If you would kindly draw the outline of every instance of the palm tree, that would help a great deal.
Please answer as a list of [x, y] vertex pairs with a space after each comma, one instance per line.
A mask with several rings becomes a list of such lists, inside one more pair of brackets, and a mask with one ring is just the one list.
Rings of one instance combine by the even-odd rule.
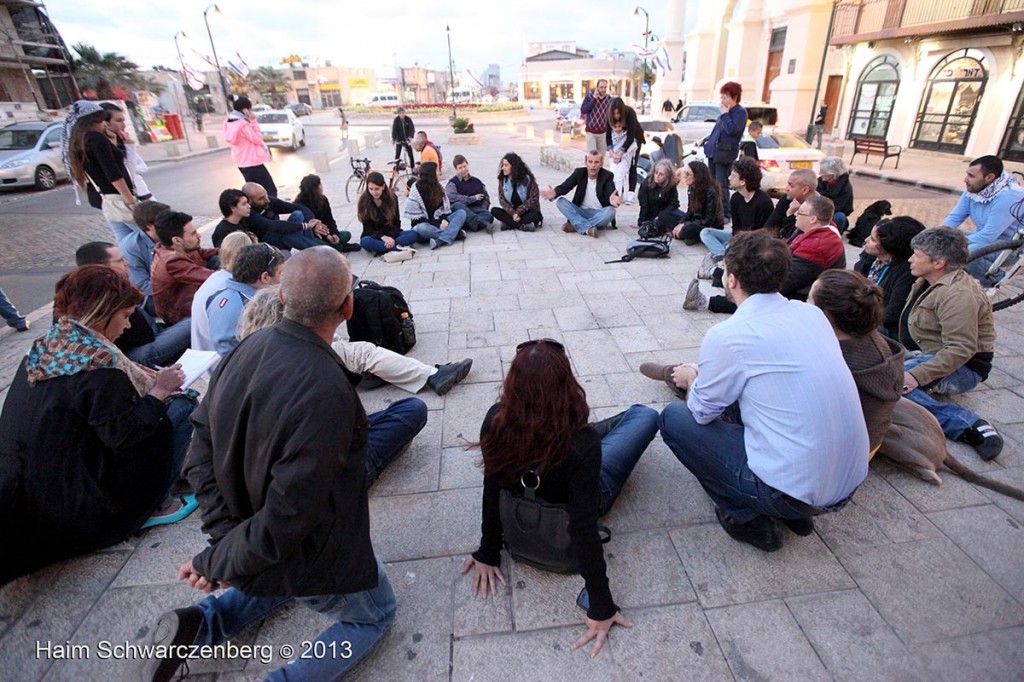
[[291, 83], [286, 72], [267, 66], [261, 66], [252, 70], [247, 77], [250, 88], [271, 101], [278, 103], [283, 100], [283, 96], [291, 87]]
[[75, 77], [83, 91], [92, 90], [98, 99], [111, 99], [126, 93], [114, 90], [129, 91], [147, 90], [159, 94], [164, 90], [163, 85], [149, 78], [142, 76], [138, 71], [138, 65], [118, 53], [112, 52], [102, 53], [90, 44], [78, 43], [72, 47], [80, 57], [72, 62]]

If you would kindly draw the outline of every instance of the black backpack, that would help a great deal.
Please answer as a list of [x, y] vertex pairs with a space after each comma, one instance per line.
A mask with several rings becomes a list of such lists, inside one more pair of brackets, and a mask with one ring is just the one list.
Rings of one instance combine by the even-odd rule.
[[400, 354], [405, 354], [414, 347], [416, 340], [413, 317], [407, 302], [399, 289], [364, 280], [359, 282], [353, 293], [354, 299], [354, 309], [352, 317], [347, 323], [350, 341], [367, 341]]
[[665, 258], [670, 256], [670, 242], [663, 239], [640, 239], [630, 242], [627, 248], [626, 254], [619, 259], [605, 262], [608, 263], [630, 262], [636, 258]]

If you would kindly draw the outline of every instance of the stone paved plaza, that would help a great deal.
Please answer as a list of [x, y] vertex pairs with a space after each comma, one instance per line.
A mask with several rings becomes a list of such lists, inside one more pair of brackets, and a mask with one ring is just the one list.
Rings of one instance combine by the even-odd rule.
[[[671, 259], [606, 265], [624, 252], [637, 207], [620, 210], [619, 228], [594, 239], [561, 233], [562, 218], [544, 201], [545, 227], [537, 233], [484, 233], [401, 264], [386, 264], [359, 252], [350, 258], [357, 275], [405, 290], [416, 318], [419, 342], [410, 354], [431, 364], [473, 357], [473, 373], [445, 397], [422, 393], [431, 415], [425, 430], [370, 490], [373, 542], [384, 559], [400, 603], [397, 624], [352, 677], [359, 680], [775, 680], [1020, 680], [1024, 670], [1024, 505], [946, 474], [939, 488], [879, 460], [849, 506], [816, 521], [816, 532], [805, 539], [788, 533], [784, 550], [768, 555], [732, 540], [720, 529], [705, 493], [659, 438], [652, 443], [605, 522], [614, 533], [605, 551], [613, 595], [636, 627], [615, 630], [598, 659], [568, 648], [582, 633], [583, 614], [573, 603], [583, 581], [506, 563], [509, 588], [496, 598], [472, 599], [459, 569], [479, 540], [482, 475], [477, 451], [464, 448], [478, 436], [481, 418], [496, 397], [516, 344], [528, 338], [551, 337], [563, 341], [597, 419], [641, 402], [659, 409], [674, 398], [666, 387], [637, 373], [641, 361], [695, 362], [703, 335], [721, 317], [681, 311], [682, 293], [703, 255], [703, 249], [674, 244]], [[175, 581], [177, 566], [205, 545], [198, 514], [178, 525], [155, 529], [107, 550], [49, 567], [0, 589], [0, 680], [115, 680], [127, 669], [122, 661], [96, 659], [98, 641], [139, 643], [162, 611], [191, 604], [202, 595]], [[997, 462], [983, 463], [970, 448], [950, 443], [950, 449], [966, 466], [1024, 487], [1024, 306], [995, 314], [999, 334], [994, 371], [988, 382], [959, 400], [998, 425], [1007, 445]], [[541, 141], [498, 126], [481, 126], [483, 146], [447, 145], [439, 126], [430, 129], [448, 161], [462, 152], [491, 189], [501, 153], [518, 150], [546, 187], [565, 175], [540, 164]], [[238, 640], [242, 643], [299, 646], [327, 625], [321, 616], [287, 608]], [[192, 680], [228, 682], [257, 679], [283, 661], [235, 660], [191, 663]], [[895, 208], [936, 225], [956, 200], [951, 194], [893, 201]], [[343, 161], [322, 177], [336, 212], [357, 236], [354, 207], [343, 201], [349, 163]], [[5, 388], [31, 339], [0, 331], [0, 379]], [[38, 642], [90, 645], [92, 659], [63, 661], [37, 656]], [[360, 391], [368, 412], [407, 395], [396, 388]], [[378, 164], [391, 157], [387, 149], [369, 150]], [[48, 309], [32, 319], [42, 330]], [[860, 208], [879, 197], [857, 197]]]

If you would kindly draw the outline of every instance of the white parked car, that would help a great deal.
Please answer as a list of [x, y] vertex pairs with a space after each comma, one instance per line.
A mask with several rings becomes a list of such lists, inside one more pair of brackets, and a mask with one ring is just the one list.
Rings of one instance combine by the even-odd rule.
[[[684, 143], [696, 141], [702, 139], [711, 133], [721, 112], [720, 102], [705, 101], [692, 103], [683, 107], [673, 120], [675, 124], [675, 131], [680, 137]], [[749, 104], [742, 103], [748, 114], [748, 121], [759, 120], [766, 126], [776, 126], [778, 118], [778, 111], [773, 105], [758, 103]]]
[[305, 138], [303, 124], [290, 109], [265, 111], [255, 115], [260, 126], [264, 142], [267, 146], [285, 147], [297, 151], [299, 147], [305, 145]]
[[[653, 144], [652, 139], [657, 135], [663, 142], [666, 136], [675, 132], [675, 128], [673, 124], [667, 120], [648, 116], [639, 117], [639, 123], [645, 134], [644, 144]], [[652, 148], [648, 147], [648, 151]]]
[[[780, 190], [784, 192], [789, 174], [796, 169], [812, 169], [817, 176], [819, 172], [820, 159], [824, 158], [825, 154], [811, 146], [801, 137], [793, 133], [779, 130], [771, 130], [763, 133], [757, 140], [759, 163], [763, 172], [762, 189], [766, 191], [775, 190], [775, 195]], [[684, 148], [684, 164], [695, 159], [707, 163], [703, 149], [695, 144], [686, 144]]]
[[61, 159], [61, 141], [62, 123], [20, 122], [6, 127], [0, 130], [0, 186], [7, 187], [32, 186], [40, 190], [48, 190], [67, 177]]

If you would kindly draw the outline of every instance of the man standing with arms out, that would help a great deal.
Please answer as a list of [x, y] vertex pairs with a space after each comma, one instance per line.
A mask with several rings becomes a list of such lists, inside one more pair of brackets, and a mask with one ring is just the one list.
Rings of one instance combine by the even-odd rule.
[[803, 537], [813, 532], [813, 516], [843, 508], [868, 473], [869, 440], [856, 386], [845, 362], [833, 329], [824, 314], [815, 307], [785, 299], [778, 291], [787, 276], [791, 257], [785, 243], [759, 233], [742, 233], [734, 237], [725, 256], [725, 288], [738, 307], [733, 317], [712, 327], [703, 338], [698, 363], [676, 366], [671, 373], [677, 387], [688, 391], [687, 401], [670, 404], [660, 415], [661, 434], [675, 456], [694, 474], [715, 505], [717, 519], [729, 535], [769, 553], [782, 547], [776, 520]]
[[[335, 621], [314, 643], [332, 654], [302, 659], [270, 675], [269, 680], [338, 680], [368, 655], [395, 621], [396, 600], [383, 565], [371, 545], [366, 478], [368, 419], [353, 386], [355, 379], [330, 347], [336, 328], [353, 314], [352, 275], [346, 258], [326, 246], [295, 254], [283, 274], [280, 295], [285, 305], [285, 319], [274, 327], [254, 333], [220, 363], [200, 408], [194, 414], [195, 436], [184, 468], [201, 504], [204, 528], [213, 543], [179, 568], [179, 579], [205, 592], [232, 585], [221, 597], [210, 596], [195, 606], [164, 613], [153, 630], [152, 645], [214, 645], [235, 636], [293, 599]], [[184, 659], [178, 656], [146, 661], [144, 680], [169, 681]]]
[[199, 287], [212, 273], [218, 264], [212, 260], [220, 253], [218, 249], [201, 249], [200, 237], [189, 214], [168, 210], [157, 216], [155, 228], [160, 240], [153, 257], [152, 280], [153, 297], [156, 313], [168, 326], [190, 316], [192, 298]]
[[585, 117], [585, 125], [587, 149], [596, 149], [604, 157], [607, 151], [606, 133], [608, 126], [608, 111], [610, 106], [611, 98], [607, 95], [608, 83], [607, 79], [600, 79], [597, 83], [596, 91], [589, 91], [582, 102], [580, 110]]
[[475, 232], [491, 225], [494, 219], [490, 212], [490, 199], [485, 184], [479, 179], [470, 174], [468, 161], [462, 154], [454, 156], [453, 163], [456, 173], [446, 184], [445, 190], [451, 204], [451, 208], [453, 212], [461, 208], [466, 210], [467, 216], [465, 226], [467, 230]]
[[[598, 229], [614, 225], [616, 208], [621, 205], [622, 199], [616, 191], [613, 174], [602, 167], [604, 157], [604, 153], [592, 148], [585, 157], [586, 167], [576, 168], [570, 176], [556, 188], [550, 187], [539, 194], [548, 201], [558, 199], [556, 206], [568, 221], [563, 225], [563, 231], [569, 233], [574, 232], [596, 238]], [[572, 201], [565, 197], [571, 190], [575, 190]]]
[[391, 134], [392, 142], [395, 146], [395, 159], [398, 160], [401, 156], [402, 149], [406, 151], [409, 161], [408, 166], [411, 170], [415, 164], [413, 153], [410, 144], [415, 134], [415, 127], [412, 119], [407, 116], [404, 106], [399, 106], [396, 111], [396, 115], [393, 121]]

